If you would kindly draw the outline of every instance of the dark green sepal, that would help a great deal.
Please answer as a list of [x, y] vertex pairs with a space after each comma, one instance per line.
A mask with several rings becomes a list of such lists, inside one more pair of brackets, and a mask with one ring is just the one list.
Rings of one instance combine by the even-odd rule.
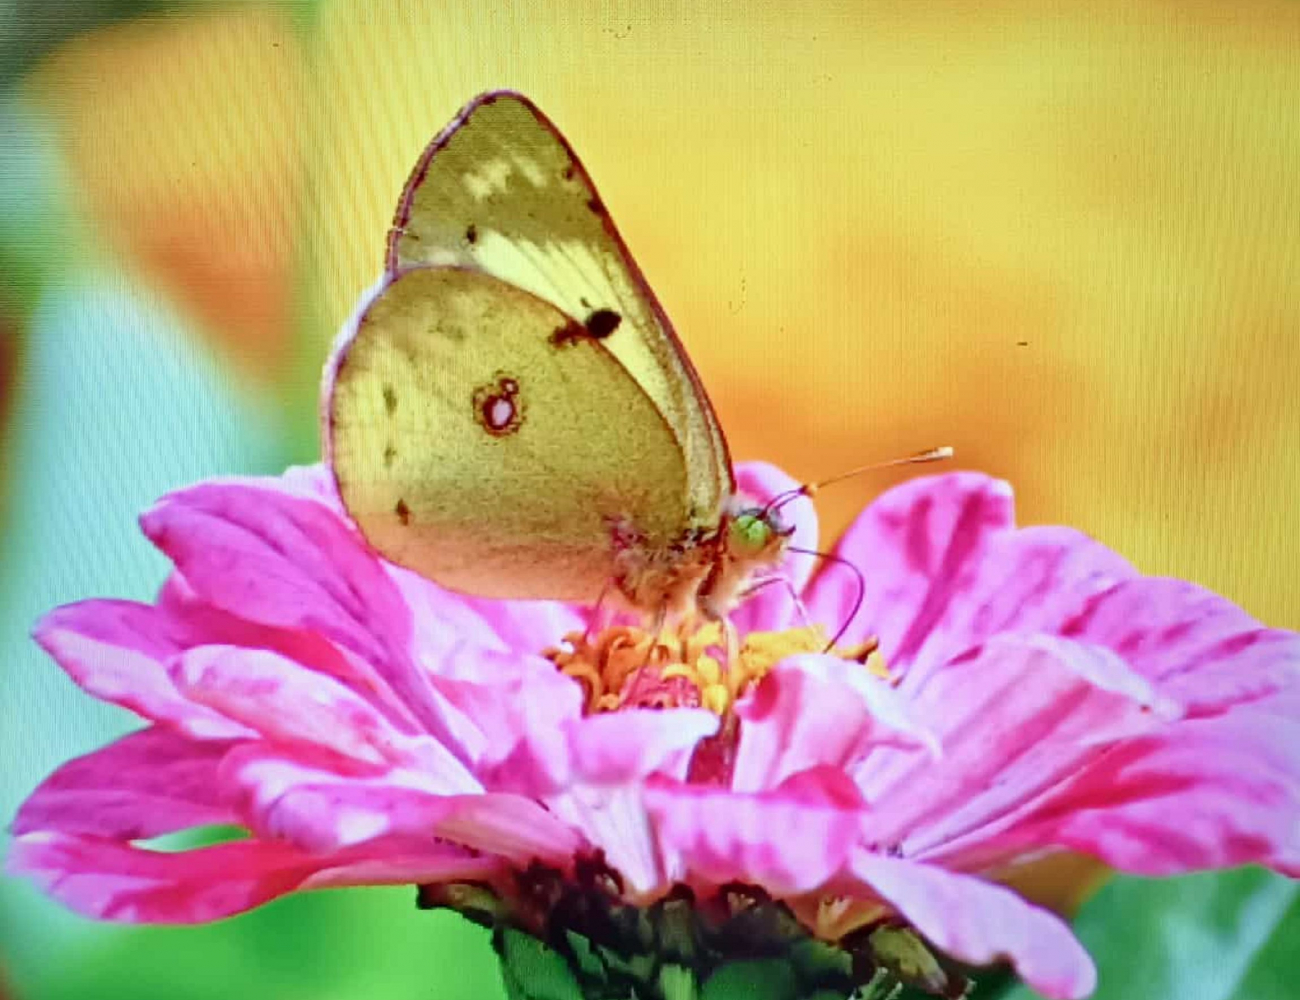
[[493, 946], [500, 960], [503, 983], [510, 1000], [584, 1000], [589, 995], [580, 986], [566, 959], [527, 932], [508, 927], [497, 927], [493, 934]]
[[729, 1000], [894, 1000], [904, 993], [959, 998], [968, 995], [970, 980], [932, 953], [910, 928], [886, 922], [862, 929], [835, 943], [816, 939], [784, 903], [751, 886], [724, 886], [701, 900], [684, 888], [649, 906], [637, 907], [622, 901], [622, 886], [596, 861], [569, 876], [537, 865], [517, 876], [515, 890], [503, 899], [484, 886], [468, 884], [420, 888], [420, 906], [448, 906], [491, 928], [509, 1000]]

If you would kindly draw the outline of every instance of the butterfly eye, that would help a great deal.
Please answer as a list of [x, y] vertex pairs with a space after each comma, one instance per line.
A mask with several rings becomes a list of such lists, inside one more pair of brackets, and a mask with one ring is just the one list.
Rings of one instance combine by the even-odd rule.
[[763, 511], [744, 511], [737, 515], [728, 524], [728, 547], [732, 554], [741, 557], [754, 557], [760, 555], [779, 534], [773, 523], [763, 516]]

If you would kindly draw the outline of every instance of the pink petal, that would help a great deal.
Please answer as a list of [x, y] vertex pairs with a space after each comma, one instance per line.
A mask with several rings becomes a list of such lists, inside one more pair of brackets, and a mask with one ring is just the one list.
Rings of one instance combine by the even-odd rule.
[[[757, 630], [779, 630], [801, 622], [793, 596], [801, 593], [815, 565], [816, 557], [805, 553], [817, 550], [818, 524], [815, 508], [809, 497], [801, 496], [783, 505], [779, 515], [784, 524], [795, 527], [789, 545], [806, 552], [788, 552], [781, 566], [769, 575], [777, 581], [764, 585], [738, 607], [730, 617], [741, 634]], [[736, 467], [737, 491], [759, 508], [777, 496], [796, 489], [801, 485], [776, 466], [759, 462], [747, 462]]]
[[1155, 876], [1257, 863], [1300, 875], [1300, 721], [1271, 714], [1240, 710], [1217, 718], [1185, 720], [1165, 731], [1115, 746], [1076, 776], [1068, 786], [1006, 832], [1007, 840], [1022, 849], [1055, 844], [1086, 852], [1121, 870]]
[[316, 632], [281, 628], [255, 623], [203, 603], [179, 575], [173, 574], [161, 590], [158, 599], [158, 610], [169, 629], [185, 637], [182, 646], [211, 645], [236, 646], [277, 653], [306, 669], [332, 677], [372, 703], [403, 732], [416, 732], [419, 728], [414, 715], [395, 695], [381, 674], [371, 664], [335, 645]]
[[330, 863], [307, 877], [301, 885], [301, 889], [367, 885], [416, 885], [435, 882], [485, 880], [491, 877], [501, 878], [503, 872], [500, 859], [490, 856], [482, 856], [460, 851], [448, 845], [430, 846], [426, 837], [415, 841], [396, 839], [387, 843], [369, 842], [342, 856], [334, 856], [328, 859]]
[[1131, 671], [1112, 652], [1043, 635], [999, 636], [932, 675], [915, 695], [911, 710], [932, 724], [944, 752], [939, 762], [920, 752], [883, 748], [875, 750], [853, 773], [876, 812], [871, 833], [878, 844], [902, 844], [908, 854], [930, 849], [967, 832], [978, 839], [980, 828], [1014, 812], [1076, 771], [1083, 762], [1097, 755], [1108, 740], [1127, 738], [1159, 726], [1176, 708], [1157, 698], [1146, 681]]
[[868, 672], [863, 666], [830, 656], [807, 655], [789, 658], [775, 668], [735, 708], [742, 721], [731, 788], [741, 793], [774, 788], [791, 775], [824, 764], [844, 769], [861, 758], [871, 745], [921, 746], [937, 757], [940, 748], [933, 735], [915, 721], [906, 703], [891, 686]]
[[141, 517], [142, 530], [175, 564], [195, 592], [213, 606], [271, 625], [317, 630], [372, 661], [400, 658], [411, 629], [410, 612], [381, 565], [351, 528], [325, 506], [247, 481], [210, 481], [167, 495]]
[[342, 513], [343, 509], [333, 478], [327, 466], [323, 462], [314, 464], [288, 467], [280, 476], [268, 478], [251, 478], [247, 480], [258, 486], [278, 488], [294, 495], [316, 500], [324, 504], [336, 512]]
[[392, 833], [428, 832], [445, 811], [436, 792], [436, 782], [421, 772], [361, 762], [310, 747], [286, 748], [254, 743], [232, 750], [221, 768], [220, 780], [238, 793], [249, 827], [267, 839], [285, 839], [308, 851], [322, 853]]
[[367, 549], [359, 535], [326, 505], [263, 486], [256, 480], [210, 481], [166, 496], [140, 518], [144, 532], [173, 562], [197, 595], [208, 604], [258, 622], [278, 627], [316, 631], [373, 666], [392, 690], [397, 700], [410, 709], [426, 731], [455, 748], [466, 724], [431, 688], [427, 674], [412, 658], [413, 615], [383, 563]]
[[971, 566], [972, 575], [952, 581], [951, 602], [926, 636], [917, 631], [912, 666], [905, 671], [902, 686], [905, 692], [923, 684], [928, 673], [941, 667], [946, 660], [1001, 632], [1031, 632], [1054, 633], [1093, 596], [1136, 574], [1130, 564], [1111, 550], [1073, 529], [1045, 525], [990, 535], [980, 558]]
[[633, 709], [573, 719], [567, 725], [573, 780], [592, 786], [619, 785], [641, 780], [655, 773], [666, 773], [679, 778], [684, 777], [691, 753], [699, 741], [717, 732], [720, 719], [705, 709], [676, 708], [663, 710]]
[[645, 789], [645, 804], [669, 879], [715, 885], [733, 881], [757, 884], [778, 895], [794, 895], [819, 889], [844, 866], [863, 817], [863, 802], [856, 789], [837, 768], [819, 768], [795, 775], [773, 790], [755, 794], [738, 794], [726, 790], [655, 779]]
[[45, 830], [129, 840], [152, 837], [195, 826], [235, 823], [239, 820], [217, 783], [217, 766], [233, 744], [228, 742], [194, 742], [167, 728], [155, 727], [132, 733], [99, 750], [67, 762], [46, 778], [19, 809], [11, 828], [16, 835]]
[[272, 740], [302, 743], [367, 762], [425, 766], [447, 790], [476, 791], [479, 784], [447, 750], [431, 739], [416, 740], [396, 730], [371, 704], [332, 678], [310, 672], [272, 652], [221, 646], [197, 646], [175, 660], [170, 672], [178, 688], [193, 700]]
[[468, 603], [463, 596], [447, 590], [409, 570], [385, 562], [387, 574], [399, 591], [412, 616], [411, 652], [414, 657], [425, 664], [442, 666], [448, 658], [448, 653], [458, 649], [480, 649], [502, 652], [509, 648], [488, 619]]
[[[1012, 493], [1009, 484], [973, 472], [913, 479], [882, 494], [855, 520], [835, 548], [835, 554], [859, 567], [866, 578], [863, 608], [845, 634], [845, 643], [858, 642], [870, 636], [878, 636], [890, 661], [910, 658], [950, 603], [958, 580], [969, 575], [991, 536], [1013, 527]], [[813, 620], [837, 627], [855, 612], [856, 582], [844, 569], [828, 563], [814, 578], [805, 597]]]
[[[540, 767], [543, 774], [564, 771], [566, 747], [560, 728], [569, 720], [582, 716], [583, 695], [580, 683], [557, 671], [552, 661], [535, 656], [470, 649], [448, 653], [431, 682], [441, 698], [474, 726], [475, 737], [460, 737], [465, 757], [478, 774], [495, 769], [523, 744], [533, 764], [516, 761], [520, 767]], [[531, 787], [522, 771], [509, 779], [514, 787]]]
[[583, 609], [553, 601], [492, 600], [465, 595], [455, 595], [462, 606], [475, 612], [490, 628], [509, 650], [523, 655], [537, 655], [545, 648], [556, 645], [567, 633], [586, 630], [591, 616]]
[[717, 731], [718, 717], [703, 709], [682, 708], [667, 710], [635, 709], [583, 717], [577, 712], [523, 719], [516, 733], [514, 749], [502, 762], [483, 772], [485, 783], [494, 789], [515, 791], [536, 796], [554, 795], [577, 783], [591, 787], [611, 787], [635, 782], [654, 772], [684, 775], [693, 748], [702, 739]]
[[79, 913], [96, 918], [129, 922], [198, 923], [225, 917], [253, 907], [297, 888], [312, 868], [303, 855], [286, 846], [254, 841], [241, 841], [185, 852], [155, 852], [115, 841], [40, 831], [15, 838], [5, 867], [9, 874], [29, 876], [49, 894]]
[[51, 895], [79, 913], [96, 918], [132, 922], [184, 924], [206, 922], [242, 912], [295, 889], [313, 886], [483, 878], [496, 868], [495, 860], [471, 857], [465, 852], [432, 844], [419, 850], [408, 842], [372, 845], [326, 859], [313, 858], [286, 845], [253, 840], [240, 841], [180, 852], [151, 851], [108, 840], [39, 831], [14, 839], [6, 866], [7, 873], [30, 877]]
[[1264, 628], [1234, 604], [1200, 587], [1175, 579], [1144, 578], [1123, 582], [1092, 599], [1082, 611], [1062, 626], [1062, 634], [1112, 648], [1142, 674], [1159, 683], [1161, 691], [1184, 704], [1192, 715], [1220, 712], [1234, 703], [1258, 699], [1300, 682], [1300, 638], [1295, 633]]
[[535, 801], [516, 795], [490, 793], [478, 796], [460, 796], [449, 803], [450, 809], [433, 830], [439, 837], [475, 850], [494, 854], [508, 859], [517, 868], [525, 868], [535, 860], [566, 868], [576, 853], [587, 845], [580, 833]]
[[82, 689], [102, 700], [123, 706], [148, 719], [182, 725], [195, 738], [228, 739], [254, 735], [252, 731], [201, 705], [194, 704], [178, 692], [162, 663], [180, 652], [190, 635], [155, 607], [126, 601], [91, 600], [58, 608], [42, 618], [35, 631], [36, 640]]
[[583, 716], [583, 696], [581, 687], [574, 679], [558, 672], [548, 661], [538, 661], [546, 664], [545, 669], [498, 684], [463, 685], [453, 696], [489, 733], [487, 753], [475, 761], [476, 770], [487, 787], [497, 791], [510, 791], [539, 796], [569, 784], [572, 779], [568, 725]]
[[850, 862], [853, 874], [892, 906], [924, 937], [943, 953], [978, 966], [1009, 959], [1025, 982], [1048, 998], [1064, 1000], [1086, 997], [1096, 986], [1096, 972], [1091, 959], [1062, 920], [1047, 911], [1031, 905], [1006, 888], [973, 877], [944, 871], [935, 867], [855, 849]]
[[576, 833], [533, 801], [512, 795], [441, 795], [427, 775], [403, 769], [348, 768], [348, 762], [318, 754], [292, 755], [252, 745], [233, 751], [223, 769], [223, 778], [242, 789], [250, 824], [262, 837], [286, 840], [311, 853], [325, 854], [384, 837], [441, 838], [478, 851], [500, 854], [523, 866], [538, 858], [557, 865], [567, 862], [582, 842]]
[[[835, 552], [864, 570], [866, 588], [862, 608], [846, 635], [847, 643], [876, 636], [890, 665], [906, 668], [904, 685], [919, 683], [948, 659], [1001, 630], [1053, 631], [1093, 594], [1135, 573], [1123, 559], [1077, 532], [1062, 528], [1035, 528], [1013, 531], [1013, 497], [1009, 484], [973, 472], [915, 479], [891, 490], [872, 503], [847, 532]], [[807, 601], [815, 619], [829, 626], [847, 621], [854, 609], [855, 587], [844, 572], [828, 565], [812, 583]]]
[[545, 798], [545, 804], [550, 811], [582, 836], [583, 840], [601, 850], [607, 863], [622, 876], [626, 893], [634, 900], [637, 896], [654, 897], [668, 888], [643, 800], [643, 789], [639, 784], [598, 788], [576, 785]]

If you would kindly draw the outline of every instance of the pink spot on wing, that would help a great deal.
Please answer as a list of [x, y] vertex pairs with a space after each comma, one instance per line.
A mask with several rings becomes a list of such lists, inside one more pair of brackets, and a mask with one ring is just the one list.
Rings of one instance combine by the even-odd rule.
[[490, 398], [484, 409], [484, 415], [490, 429], [503, 430], [509, 425], [516, 412], [514, 404], [509, 397], [499, 396]]

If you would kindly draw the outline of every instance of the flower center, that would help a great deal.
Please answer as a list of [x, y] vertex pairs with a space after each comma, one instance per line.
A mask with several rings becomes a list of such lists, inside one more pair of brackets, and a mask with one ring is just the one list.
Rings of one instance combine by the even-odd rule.
[[[725, 632], [721, 624], [689, 618], [656, 634], [635, 626], [613, 626], [592, 634], [574, 631], [565, 636], [560, 646], [544, 651], [560, 670], [584, 684], [589, 714], [631, 707], [703, 707], [725, 718], [737, 699], [780, 661], [794, 654], [827, 652], [828, 640], [822, 627], [815, 625], [768, 632], [752, 632], [739, 644], [734, 656], [727, 657]], [[860, 662], [883, 679], [891, 677], [873, 639], [857, 646], [830, 650], [835, 656]]]

